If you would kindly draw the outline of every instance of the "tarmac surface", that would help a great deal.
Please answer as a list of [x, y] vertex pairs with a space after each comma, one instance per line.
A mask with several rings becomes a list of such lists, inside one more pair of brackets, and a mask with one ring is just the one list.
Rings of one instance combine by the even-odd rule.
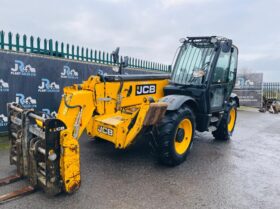
[[[7, 203], [0, 205], [0, 209], [31, 208], [68, 208], [127, 209], [138, 208], [157, 209], [166, 208], [170, 209], [181, 208], [245, 209], [280, 209], [280, 115], [276, 115], [245, 111], [239, 111], [235, 133], [230, 142], [219, 142], [214, 140], [210, 133], [198, 133], [195, 138], [194, 146], [186, 162], [176, 167], [169, 167], [161, 166], [150, 153], [150, 149], [146, 143], [139, 143], [126, 150], [115, 150], [112, 144], [90, 140], [85, 135], [81, 139], [81, 166], [82, 184], [80, 190], [71, 196], [63, 194], [55, 197], [49, 197], [41, 191]], [[15, 167], [9, 166], [7, 150], [0, 150], [0, 179], [15, 172]], [[8, 192], [27, 184], [23, 181], [0, 188], [0, 194]]]

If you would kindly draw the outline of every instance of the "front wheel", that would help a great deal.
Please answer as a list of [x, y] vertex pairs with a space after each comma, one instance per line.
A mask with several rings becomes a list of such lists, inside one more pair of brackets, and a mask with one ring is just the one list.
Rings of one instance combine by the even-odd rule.
[[179, 109], [175, 111], [168, 111], [165, 116], [159, 124], [158, 127], [158, 137], [157, 135], [158, 153], [159, 161], [164, 164], [174, 166], [179, 164], [185, 161], [187, 154], [189, 153], [193, 143], [193, 139], [195, 128], [195, 116], [192, 110], [188, 106], [184, 106]]
[[229, 105], [225, 111], [224, 115], [217, 129], [217, 130], [212, 133], [216, 140], [225, 140], [223, 141], [230, 140], [230, 139], [233, 133], [235, 127], [237, 115], [237, 108], [235, 103], [233, 102], [229, 104]]

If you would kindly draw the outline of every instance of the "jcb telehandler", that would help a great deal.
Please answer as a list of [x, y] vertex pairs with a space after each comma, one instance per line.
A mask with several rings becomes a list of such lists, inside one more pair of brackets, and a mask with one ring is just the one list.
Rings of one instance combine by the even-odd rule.
[[[81, 84], [65, 87], [58, 113], [56, 118], [47, 117], [31, 109], [23, 109], [20, 105], [13, 103], [8, 103], [8, 116], [9, 138], [11, 143], [10, 156], [10, 163], [17, 165], [17, 174], [0, 181], [0, 185], [7, 184], [24, 177], [28, 179], [31, 186], [0, 197], [0, 201], [4, 201], [22, 194], [32, 191], [36, 188], [41, 188], [47, 193], [54, 195], [62, 192], [71, 193], [77, 190], [81, 185], [80, 172], [80, 152], [78, 140], [85, 129], [89, 136], [109, 141], [119, 149], [125, 149], [134, 142], [137, 136], [149, 133], [153, 147], [156, 151], [159, 161], [164, 164], [173, 166], [182, 163], [191, 149], [195, 130], [202, 132], [211, 131], [216, 139], [229, 140], [234, 130], [239, 102], [238, 97], [232, 94], [236, 76], [238, 51], [237, 47], [233, 45], [231, 39], [220, 37], [212, 36], [210, 37], [189, 37], [181, 40], [182, 44], [174, 65], [172, 75], [166, 74], [127, 75], [120, 74], [114, 75], [100, 74], [96, 76], [91, 76]], [[119, 69], [120, 73], [127, 64], [127, 59], [121, 62]], [[118, 50], [113, 53], [113, 58], [117, 63], [118, 57]]]

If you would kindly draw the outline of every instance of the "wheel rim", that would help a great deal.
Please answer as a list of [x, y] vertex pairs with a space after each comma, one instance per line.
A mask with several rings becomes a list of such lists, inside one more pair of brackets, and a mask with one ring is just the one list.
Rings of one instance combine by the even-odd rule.
[[[190, 145], [191, 140], [192, 138], [192, 134], [193, 130], [191, 121], [190, 120], [186, 118], [187, 119], [182, 120], [179, 124], [177, 128], [174, 140], [175, 145], [175, 149], [176, 153], [180, 154], [180, 155], [186, 152], [186, 151]], [[183, 134], [182, 136], [182, 132], [183, 130]]]
[[229, 118], [228, 127], [228, 131], [231, 132], [233, 131], [235, 123], [236, 116], [236, 112], [235, 108], [232, 108], [230, 111]]

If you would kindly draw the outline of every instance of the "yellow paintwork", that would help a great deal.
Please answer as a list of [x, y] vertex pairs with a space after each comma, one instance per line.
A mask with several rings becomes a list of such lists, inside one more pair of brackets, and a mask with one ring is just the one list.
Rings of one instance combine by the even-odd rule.
[[[60, 168], [60, 172], [64, 186], [64, 190], [68, 193], [75, 191], [80, 185], [80, 157], [78, 140], [86, 127], [89, 136], [102, 138], [115, 144], [115, 148], [125, 148], [131, 144], [137, 135], [142, 130], [144, 120], [150, 104], [150, 96], [155, 102], [164, 96], [163, 89], [168, 83], [168, 79], [141, 81], [124, 81], [120, 95], [118, 93], [121, 86], [121, 81], [101, 83], [99, 76], [92, 76], [82, 84], [64, 88], [64, 94], [58, 112], [57, 118], [64, 122], [68, 129], [61, 131], [60, 143], [61, 147]], [[136, 95], [136, 85], [148, 85], [155, 84], [157, 89], [153, 94], [140, 95]], [[77, 107], [78, 104], [81, 108]], [[65, 99], [67, 104], [65, 104]]]
[[[185, 118], [179, 123], [174, 139], [175, 147], [175, 151], [180, 155], [184, 154], [190, 145], [191, 140], [193, 131], [193, 129], [191, 121], [187, 118]], [[183, 129], [184, 131], [184, 137], [182, 141], [181, 142], [177, 142], [175, 138], [176, 138], [176, 135], [179, 128]]]
[[78, 140], [72, 137], [71, 132], [66, 131], [61, 131], [61, 136], [60, 143], [61, 147], [60, 166], [60, 172], [63, 182], [64, 186], [64, 190], [69, 193], [71, 193], [77, 190], [80, 186], [80, 152]]
[[228, 131], [231, 132], [233, 131], [235, 125], [236, 117], [236, 110], [235, 108], [231, 108], [229, 116], [230, 118], [229, 117], [228, 127]]
[[36, 124], [40, 127], [43, 128], [43, 126], [44, 126], [42, 121], [35, 119]]

